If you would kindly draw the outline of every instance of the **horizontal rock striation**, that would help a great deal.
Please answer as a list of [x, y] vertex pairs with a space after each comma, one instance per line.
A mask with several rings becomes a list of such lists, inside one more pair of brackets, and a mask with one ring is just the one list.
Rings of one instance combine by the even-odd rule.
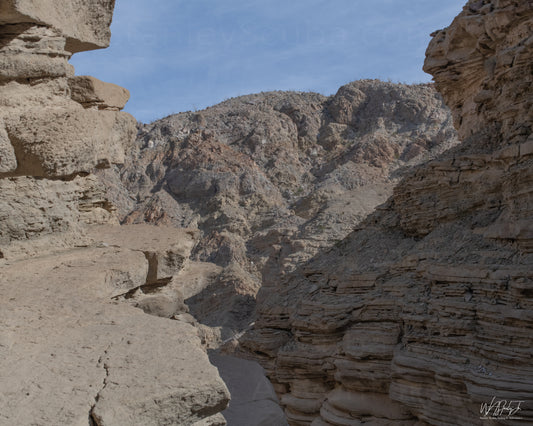
[[[241, 345], [261, 360], [280, 397], [291, 425], [416, 424], [452, 425], [461, 424], [487, 424], [481, 417], [494, 416], [495, 424], [518, 424], [533, 420], [532, 318], [533, 296], [533, 225], [532, 79], [533, 4], [529, 1], [470, 1], [449, 28], [436, 32], [427, 52], [426, 69], [434, 75], [437, 87], [453, 111], [455, 124], [464, 142], [407, 175], [394, 189], [392, 197], [330, 251], [322, 253], [281, 281], [266, 282], [258, 295], [258, 317], [254, 329], [241, 339]], [[492, 400], [510, 402], [519, 420], [506, 419], [507, 414], [486, 409]]]

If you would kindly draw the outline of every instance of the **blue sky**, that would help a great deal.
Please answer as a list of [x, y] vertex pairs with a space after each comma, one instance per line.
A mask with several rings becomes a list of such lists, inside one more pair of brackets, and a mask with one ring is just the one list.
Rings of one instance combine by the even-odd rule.
[[448, 26], [467, 0], [154, 0], [117, 0], [112, 27], [111, 45], [108, 49], [75, 54], [71, 61], [78, 75], [90, 75], [128, 88], [132, 94], [126, 110], [142, 122], [149, 122], [173, 113], [204, 108], [231, 97], [263, 91], [278, 90], [314, 91], [328, 95], [335, 93], [341, 85], [362, 78], [374, 78], [411, 83], [431, 81], [431, 77], [421, 70], [430, 32]]

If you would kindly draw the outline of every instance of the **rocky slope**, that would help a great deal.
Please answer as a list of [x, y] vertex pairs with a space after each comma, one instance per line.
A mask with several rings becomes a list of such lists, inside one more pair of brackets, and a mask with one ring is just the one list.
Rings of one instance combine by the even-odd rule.
[[[254, 329], [241, 338], [241, 345], [261, 360], [273, 382], [292, 425], [417, 424], [451, 425], [464, 424], [487, 424], [480, 416], [494, 416], [493, 424], [520, 424], [533, 421], [533, 316], [533, 122], [533, 1], [471, 0], [449, 28], [435, 32], [427, 53], [425, 69], [434, 75], [437, 87], [452, 110], [462, 143], [411, 172], [394, 188], [392, 197], [331, 250], [325, 251], [281, 280], [265, 280], [258, 296], [258, 317]], [[505, 400], [507, 409], [482, 411], [483, 405]], [[508, 419], [511, 414], [523, 420]]]
[[394, 183], [414, 165], [434, 157], [457, 142], [450, 115], [440, 97], [430, 85], [410, 86], [368, 80], [351, 83], [342, 87], [335, 96], [327, 97], [314, 93], [274, 92], [251, 95], [232, 99], [202, 111], [173, 115], [148, 125], [140, 125], [136, 142], [128, 152], [125, 165], [98, 172], [125, 223], [153, 223], [195, 228], [200, 231], [200, 240], [193, 252], [193, 260], [215, 263], [221, 270], [211, 276], [206, 290], [186, 300], [193, 314], [203, 323], [220, 330], [221, 339], [227, 339], [246, 328], [253, 319], [256, 292], [264, 281], [275, 282], [321, 250], [341, 241], [359, 221], [390, 196]]
[[76, 77], [68, 61], [73, 52], [108, 46], [114, 0], [76, 1], [2, 1], [0, 11], [0, 243], [0, 425], [93, 425], [170, 424], [225, 425], [221, 412], [230, 400], [228, 390], [208, 358], [195, 321], [186, 311], [180, 291], [172, 282], [189, 267], [187, 260], [197, 238], [196, 232], [152, 227], [119, 227], [114, 209], [93, 172], [124, 160], [124, 150], [132, 144], [136, 131], [134, 118], [120, 111], [130, 96], [125, 89], [87, 77]]

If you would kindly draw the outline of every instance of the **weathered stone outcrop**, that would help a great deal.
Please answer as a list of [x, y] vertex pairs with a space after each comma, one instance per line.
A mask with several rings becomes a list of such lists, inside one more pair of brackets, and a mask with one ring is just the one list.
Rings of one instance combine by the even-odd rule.
[[141, 226], [119, 227], [115, 209], [93, 172], [124, 161], [124, 151], [132, 144], [136, 131], [135, 119], [121, 110], [130, 96], [126, 89], [88, 77], [77, 77], [67, 59], [75, 52], [108, 46], [114, 0], [62, 1], [7, 0], [0, 3], [0, 300], [0, 425], [148, 425], [179, 424], [210, 426], [226, 424], [220, 413], [228, 403], [230, 393], [207, 357], [204, 334], [183, 303], [184, 281], [175, 277], [191, 274], [188, 262], [197, 239], [195, 232]]
[[111, 83], [105, 83], [93, 77], [87, 76], [76, 76], [69, 79], [68, 82], [71, 93], [71, 98], [82, 105], [86, 108], [91, 107], [102, 110], [122, 110], [129, 99], [129, 91], [121, 87]]
[[110, 27], [114, 8], [115, 0], [86, 1], [82, 0], [4, 0], [0, 6], [0, 24], [6, 27], [10, 25], [31, 25], [44, 28], [61, 35], [65, 40], [67, 52], [73, 53], [107, 47], [111, 36]]
[[[119, 111], [128, 99], [127, 90], [87, 77], [73, 77], [73, 67], [67, 62], [73, 52], [107, 46], [110, 37], [109, 28], [114, 2], [63, 2], [14, 0], [2, 3], [0, 18], [0, 146], [0, 184], [2, 188], [0, 235], [0, 250], [5, 252], [30, 240], [28, 251], [32, 250], [35, 238], [59, 241], [68, 238], [71, 245], [76, 238], [81, 239], [81, 222], [108, 223], [116, 220], [111, 213], [113, 209], [100, 185], [91, 177], [85, 177], [96, 169], [124, 161], [124, 151], [136, 134], [135, 121], [130, 115]], [[57, 239], [58, 232], [64, 233], [63, 237]]]
[[94, 176], [87, 177], [77, 177], [70, 181], [38, 179], [31, 177], [21, 177], [0, 179], [0, 189], [2, 196], [0, 200], [0, 250], [3, 256], [9, 258], [37, 254], [51, 244], [57, 247], [67, 247], [84, 242], [83, 229], [86, 224], [117, 223], [116, 215], [101, 186]]
[[222, 327], [222, 340], [246, 328], [253, 319], [255, 295], [262, 282], [276, 281], [323, 248], [332, 246], [346, 236], [360, 220], [390, 195], [394, 184], [412, 166], [435, 156], [456, 143], [451, 114], [431, 85], [401, 85], [366, 79], [343, 86], [335, 96], [327, 97], [314, 93], [272, 92], [239, 97], [195, 113], [181, 113], [140, 127], [137, 141], [129, 151], [125, 165], [98, 171], [125, 223], [161, 223], [198, 228], [202, 236], [193, 253], [195, 260], [215, 263], [223, 270], [204, 291], [186, 300], [192, 312], [202, 322], [214, 327]]
[[[436, 85], [453, 111], [455, 124], [464, 142], [410, 173], [395, 187], [392, 197], [359, 225], [356, 230], [329, 251], [321, 254], [282, 281], [265, 281], [258, 295], [258, 317], [254, 329], [242, 338], [240, 343], [262, 361], [280, 396], [291, 425], [413, 424], [453, 425], [486, 423], [479, 417], [494, 416], [493, 423], [510, 424], [533, 421], [533, 371], [531, 367], [533, 340], [533, 153], [532, 147], [533, 5], [531, 1], [482, 0], [469, 2], [448, 29], [436, 32], [427, 52], [426, 69], [435, 76]], [[487, 409], [493, 399], [502, 407], [505, 399], [506, 410]], [[355, 117], [349, 108], [342, 108], [346, 122]], [[511, 414], [523, 420], [505, 419]]]

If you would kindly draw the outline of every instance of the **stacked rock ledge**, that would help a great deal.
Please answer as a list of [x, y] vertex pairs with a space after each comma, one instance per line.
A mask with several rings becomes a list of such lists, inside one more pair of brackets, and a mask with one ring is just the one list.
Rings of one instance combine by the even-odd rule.
[[0, 298], [3, 304], [0, 314], [0, 424], [5, 425], [152, 425], [171, 424], [222, 425], [226, 423], [219, 413], [228, 405], [229, 393], [216, 368], [210, 364], [195, 320], [187, 314], [179, 287], [168, 285], [185, 267], [195, 240], [194, 232], [149, 227], [119, 228], [115, 209], [93, 172], [123, 162], [125, 149], [132, 144], [136, 133], [136, 120], [121, 110], [129, 98], [128, 90], [90, 77], [76, 77], [68, 60], [73, 53], [108, 46], [114, 0], [9, 0], [0, 2], [0, 224]]

